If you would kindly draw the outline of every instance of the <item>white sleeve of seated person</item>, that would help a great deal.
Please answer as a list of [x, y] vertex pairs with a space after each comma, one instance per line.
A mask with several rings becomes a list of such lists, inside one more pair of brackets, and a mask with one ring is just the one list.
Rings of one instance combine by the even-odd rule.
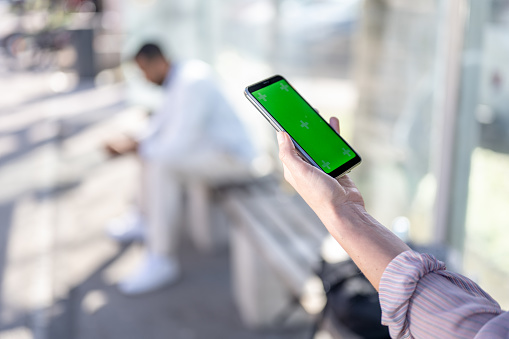
[[[214, 99], [215, 93], [209, 82], [201, 80], [188, 85], [183, 89], [176, 89], [176, 93], [172, 96], [171, 101], [166, 107], [162, 107], [160, 114], [169, 115], [170, 119], [161, 119], [163, 126], [157, 126], [157, 131], [141, 142], [141, 156], [145, 159], [162, 163], [173, 163], [177, 161], [181, 161], [196, 152], [198, 148], [207, 144], [206, 140], [207, 134], [206, 118], [210, 105], [214, 105]], [[177, 118], [171, 118], [172, 115]]]

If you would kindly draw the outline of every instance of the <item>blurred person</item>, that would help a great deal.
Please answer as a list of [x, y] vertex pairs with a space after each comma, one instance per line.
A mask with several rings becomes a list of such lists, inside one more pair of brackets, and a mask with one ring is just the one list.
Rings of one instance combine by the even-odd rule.
[[[411, 250], [404, 242], [373, 218], [365, 209], [363, 198], [356, 186], [347, 175], [339, 178], [334, 178], [304, 161], [295, 148], [288, 134], [279, 131], [278, 136], [280, 151], [279, 156], [283, 164], [285, 178], [303, 198], [320, 218], [330, 233], [346, 251], [378, 292], [382, 311], [382, 324], [388, 326], [392, 338], [509, 338], [509, 312], [502, 311], [498, 303], [471, 280], [459, 274], [447, 271], [444, 264], [428, 254], [421, 254]], [[339, 121], [333, 117], [330, 122], [333, 128], [339, 133]]]
[[176, 258], [181, 220], [183, 190], [187, 181], [211, 182], [236, 180], [249, 177], [249, 165], [254, 155], [254, 151], [241, 123], [216, 82], [211, 68], [202, 61], [192, 60], [174, 63], [166, 58], [158, 46], [151, 43], [143, 46], [135, 56], [135, 61], [150, 82], [163, 87], [164, 91], [163, 104], [150, 119], [148, 127], [138, 138], [125, 137], [106, 144], [106, 148], [113, 155], [136, 151], [142, 163], [141, 191], [138, 206], [124, 216], [112, 222], [108, 227], [109, 234], [115, 239], [122, 242], [145, 238], [146, 254], [140, 267], [130, 276], [118, 284], [124, 294], [140, 294], [155, 290], [176, 281], [180, 274], [179, 264]]

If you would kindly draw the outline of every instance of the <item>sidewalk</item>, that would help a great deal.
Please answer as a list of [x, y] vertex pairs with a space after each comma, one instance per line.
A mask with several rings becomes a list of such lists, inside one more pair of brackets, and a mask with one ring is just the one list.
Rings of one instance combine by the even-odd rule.
[[[0, 182], [8, 183], [20, 169], [38, 176], [49, 160], [58, 162], [49, 164], [53, 186], [49, 188], [39, 180], [29, 181], [27, 176], [20, 175], [19, 185], [12, 184], [13, 192], [1, 207], [3, 241], [0, 256], [3, 271], [1, 308], [0, 338], [96, 339], [167, 338], [197, 339], [202, 338], [308, 338], [310, 329], [253, 332], [243, 327], [233, 301], [230, 285], [229, 253], [226, 249], [214, 255], [204, 255], [197, 253], [188, 240], [184, 239], [180, 254], [183, 271], [182, 279], [176, 285], [144, 296], [126, 297], [120, 294], [114, 284], [136, 266], [142, 254], [142, 247], [135, 244], [123, 248], [105, 237], [104, 227], [108, 220], [126, 210], [136, 189], [138, 168], [135, 157], [107, 159], [101, 149], [102, 142], [116, 130], [127, 130], [140, 123], [140, 112], [125, 107], [122, 86], [116, 85], [105, 88], [88, 88], [79, 92], [51, 97], [42, 95], [37, 103], [27, 97], [11, 116], [22, 124], [18, 128], [29, 130], [43, 126], [54, 133], [41, 142], [25, 146], [22, 157], [6, 154], [0, 170]], [[37, 110], [47, 112], [39, 117]]]

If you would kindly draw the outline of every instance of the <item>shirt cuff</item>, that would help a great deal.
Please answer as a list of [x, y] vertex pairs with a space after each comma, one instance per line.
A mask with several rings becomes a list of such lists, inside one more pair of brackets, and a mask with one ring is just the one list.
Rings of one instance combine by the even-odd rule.
[[424, 275], [433, 272], [446, 270], [445, 264], [428, 254], [421, 254], [414, 251], [405, 251], [392, 260], [385, 270], [382, 276], [379, 287], [379, 295], [382, 312], [382, 324], [389, 326], [391, 337], [396, 338], [410, 338], [409, 325], [407, 319], [407, 314], [410, 301], [418, 283]]

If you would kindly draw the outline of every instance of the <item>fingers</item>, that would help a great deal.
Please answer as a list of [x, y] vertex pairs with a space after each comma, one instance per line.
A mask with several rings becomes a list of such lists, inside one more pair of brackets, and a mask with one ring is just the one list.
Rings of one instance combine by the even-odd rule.
[[287, 167], [283, 162], [283, 171], [285, 180], [293, 186], [295, 187], [295, 180], [293, 176], [291, 171], [287, 168]]
[[356, 188], [356, 186], [349, 176], [348, 175], [344, 175], [340, 178], [336, 180], [344, 187], [352, 188]]
[[278, 137], [279, 151], [279, 157], [282, 162], [287, 169], [292, 172], [298, 169], [298, 167], [305, 163], [300, 156], [288, 134], [284, 132], [278, 132], [277, 137]]
[[338, 118], [334, 117], [331, 117], [330, 120], [330, 124], [333, 129], [339, 134], [340, 134], [340, 127]]

